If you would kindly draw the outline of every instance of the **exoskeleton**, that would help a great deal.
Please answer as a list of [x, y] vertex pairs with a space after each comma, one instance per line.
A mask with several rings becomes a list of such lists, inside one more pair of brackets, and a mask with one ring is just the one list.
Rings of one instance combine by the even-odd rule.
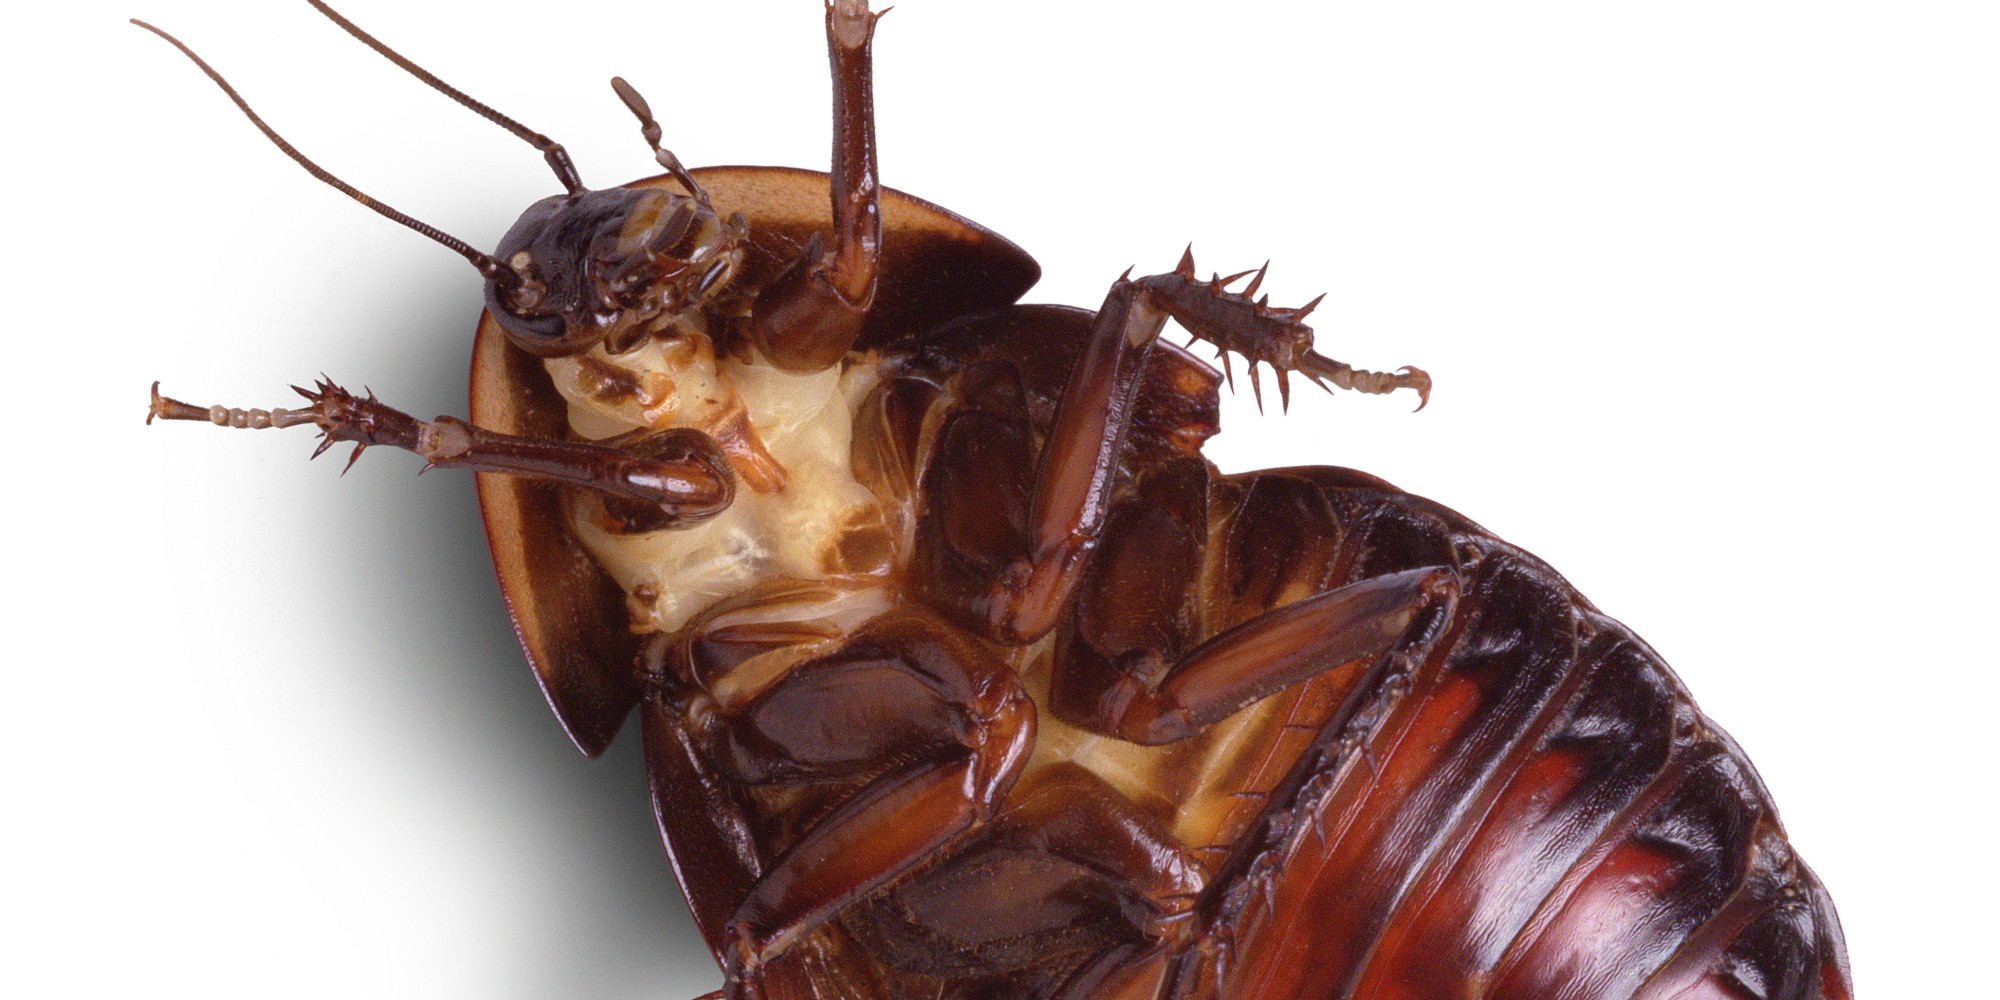
[[1307, 313], [1257, 298], [1262, 272], [1201, 279], [1189, 254], [1170, 272], [1116, 281], [1098, 310], [1015, 304], [1039, 275], [1033, 259], [994, 232], [878, 182], [868, 67], [876, 17], [862, 0], [835, 0], [825, 15], [835, 94], [833, 170], [681, 167], [636, 90], [617, 84], [667, 174], [614, 189], [586, 189], [559, 146], [461, 97], [544, 150], [567, 190], [530, 207], [490, 255], [433, 232], [485, 275], [487, 312], [476, 335], [471, 418], [423, 421], [322, 380], [295, 411], [194, 407], [155, 394], [151, 415], [246, 426], [316, 425], [326, 440], [411, 449], [433, 466], [476, 470], [496, 567], [523, 646], [558, 717], [585, 753], [598, 754], [636, 710], [666, 849], [733, 998], [1226, 998], [1848, 997], [1846, 958], [1831, 902], [1788, 843], [1754, 770], [1650, 649], [1546, 566], [1449, 509], [1356, 471], [1319, 465], [1224, 476], [1200, 452], [1216, 428], [1222, 374], [1159, 338], [1169, 320], [1255, 371], [1372, 393], [1431, 388], [1423, 371], [1361, 371], [1315, 352]]

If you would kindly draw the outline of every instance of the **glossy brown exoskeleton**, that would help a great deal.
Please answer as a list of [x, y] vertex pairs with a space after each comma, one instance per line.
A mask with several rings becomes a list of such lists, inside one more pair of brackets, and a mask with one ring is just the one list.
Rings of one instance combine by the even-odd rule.
[[558, 716], [585, 753], [598, 754], [636, 708], [665, 844], [732, 998], [1212, 998], [1849, 997], [1841, 935], [1827, 894], [1790, 849], [1756, 773], [1650, 649], [1540, 562], [1450, 510], [1356, 471], [1315, 466], [1223, 476], [1200, 453], [1216, 426], [1220, 374], [1158, 339], [1168, 320], [1255, 366], [1365, 392], [1430, 389], [1422, 371], [1362, 372], [1314, 353], [1306, 313], [1256, 299], [1261, 275], [1201, 280], [1188, 256], [1171, 272], [1115, 282], [1099, 311], [1014, 304], [1039, 273], [1027, 254], [987, 229], [878, 184], [868, 54], [876, 18], [861, 0], [835, 0], [826, 19], [835, 90], [833, 172], [740, 167], [683, 170], [632, 88], [617, 83], [668, 174], [617, 189], [585, 190], [558, 146], [464, 100], [542, 147], [568, 190], [532, 206], [489, 256], [441, 236], [487, 276], [487, 310], [475, 344], [471, 419], [420, 420], [322, 381], [297, 411], [204, 410], [155, 395], [152, 415], [247, 426], [315, 425], [331, 441], [409, 448], [433, 465], [475, 469], [497, 571], [522, 643]]

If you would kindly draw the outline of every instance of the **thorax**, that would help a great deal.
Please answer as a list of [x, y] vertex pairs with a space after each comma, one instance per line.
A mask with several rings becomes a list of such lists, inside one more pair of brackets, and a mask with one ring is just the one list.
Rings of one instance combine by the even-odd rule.
[[735, 500], [725, 511], [698, 524], [637, 533], [619, 533], [596, 498], [581, 495], [569, 512], [576, 535], [627, 595], [636, 632], [673, 632], [714, 602], [775, 580], [842, 580], [844, 588], [887, 588], [892, 567], [878, 558], [857, 559], [856, 552], [880, 552], [881, 544], [863, 544], [857, 536], [881, 533], [884, 520], [877, 497], [856, 478], [851, 457], [855, 413], [879, 379], [877, 366], [866, 358], [808, 375], [788, 374], [766, 364], [729, 357], [700, 359], [705, 344], [695, 342], [691, 359], [685, 340], [652, 343], [614, 357], [601, 351], [546, 361], [553, 382], [568, 403], [570, 428], [585, 439], [604, 440], [680, 427], [698, 428], [721, 442], [739, 481]]

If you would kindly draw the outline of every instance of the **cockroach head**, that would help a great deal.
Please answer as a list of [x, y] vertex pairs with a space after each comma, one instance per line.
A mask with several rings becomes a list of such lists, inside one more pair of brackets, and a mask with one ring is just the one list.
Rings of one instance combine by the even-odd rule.
[[654, 335], [671, 335], [682, 321], [693, 319], [724, 290], [741, 261], [745, 226], [740, 215], [723, 220], [705, 199], [652, 186], [585, 191], [550, 197], [532, 205], [501, 240], [493, 256], [505, 270], [488, 277], [485, 303], [515, 346], [542, 357], [578, 355], [602, 343], [610, 354], [625, 353]]

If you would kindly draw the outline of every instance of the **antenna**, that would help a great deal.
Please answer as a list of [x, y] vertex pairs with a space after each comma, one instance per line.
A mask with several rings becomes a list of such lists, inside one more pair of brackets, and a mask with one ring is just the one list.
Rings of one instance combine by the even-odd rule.
[[461, 255], [476, 267], [484, 277], [510, 288], [519, 284], [519, 276], [495, 258], [458, 239], [376, 200], [333, 175], [302, 154], [266, 123], [222, 76], [184, 44], [166, 32], [145, 22], [134, 19], [130, 22], [157, 35], [176, 47], [214, 81], [250, 120], [272, 143], [316, 178], [387, 218], [435, 241]]
[[320, 0], [307, 0], [310, 4], [344, 30], [395, 64], [464, 107], [500, 126], [542, 152], [547, 162], [568, 194], [575, 195], [585, 190], [574, 165], [564, 147], [543, 134], [534, 131], [451, 86], [373, 37]]

